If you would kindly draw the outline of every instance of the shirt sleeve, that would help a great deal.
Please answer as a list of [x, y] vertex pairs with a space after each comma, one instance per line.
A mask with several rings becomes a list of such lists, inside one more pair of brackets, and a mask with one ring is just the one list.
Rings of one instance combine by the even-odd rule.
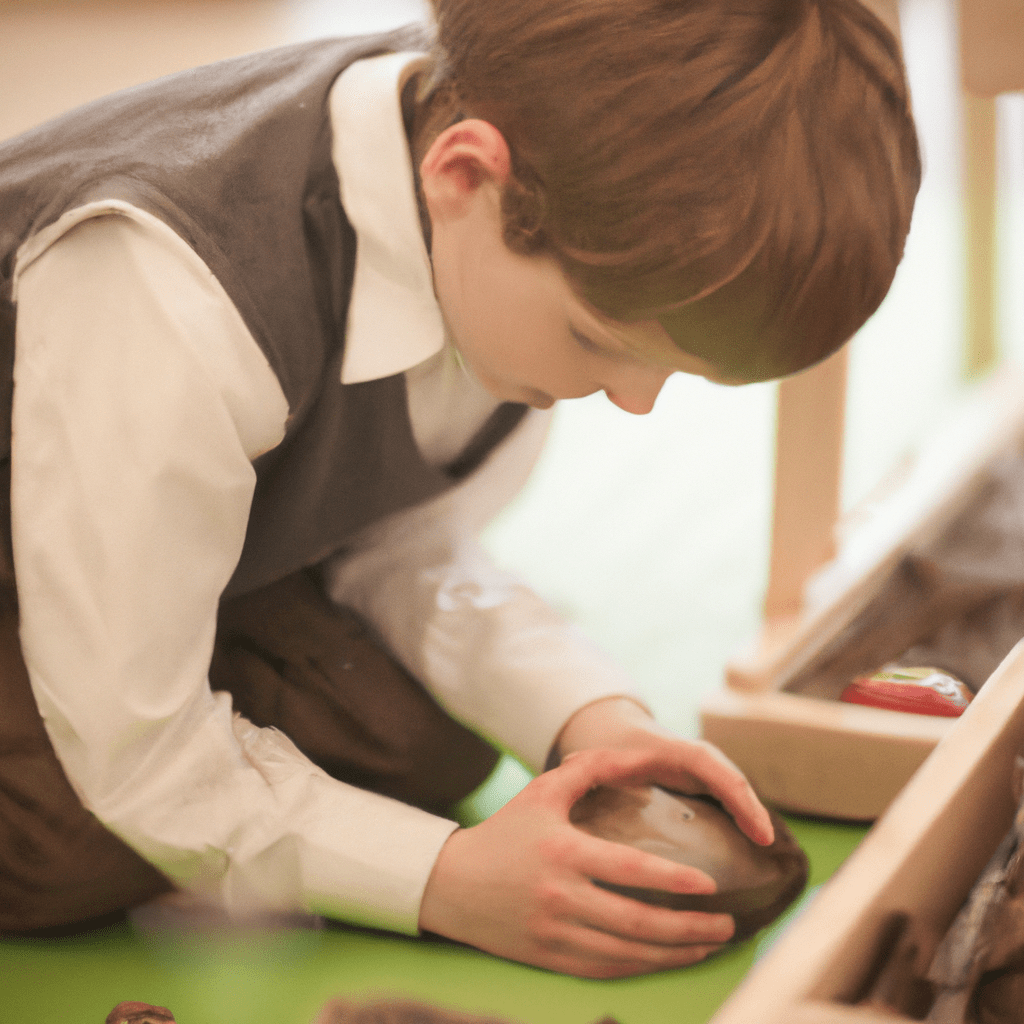
[[576, 627], [564, 619], [515, 575], [496, 566], [480, 544], [479, 532], [520, 490], [541, 451], [550, 421], [550, 413], [531, 410], [520, 425], [472, 476], [438, 498], [384, 520], [363, 533], [347, 552], [326, 563], [327, 588], [333, 599], [356, 608], [373, 623], [405, 666], [429, 689], [449, 713], [519, 757], [532, 771], [541, 771], [560, 729], [578, 708], [608, 696], [628, 696], [643, 704], [630, 677]]
[[308, 912], [415, 933], [423, 886], [453, 823], [341, 783], [317, 769], [276, 729], [260, 729], [233, 713], [227, 694], [211, 692], [208, 679], [218, 600], [240, 556], [255, 479], [251, 460], [280, 441], [288, 409], [277, 380], [220, 286], [189, 247], [155, 219], [139, 211], [82, 221], [19, 269], [12, 447], [12, 524], [24, 654], [36, 699], [59, 759], [85, 807], [180, 886], [222, 905], [235, 915]]

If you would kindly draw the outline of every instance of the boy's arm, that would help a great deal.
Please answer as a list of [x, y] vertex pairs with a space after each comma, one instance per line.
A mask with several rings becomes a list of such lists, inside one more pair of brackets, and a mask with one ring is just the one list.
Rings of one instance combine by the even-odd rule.
[[80, 225], [25, 269], [20, 279], [12, 476], [13, 526], [24, 652], [35, 694], [58, 756], [81, 799], [103, 822], [178, 883], [237, 913], [318, 913], [415, 933], [422, 889], [453, 823], [335, 781], [313, 766], [283, 735], [232, 716], [228, 695], [210, 693], [207, 678], [218, 600], [241, 551], [254, 481], [251, 458], [279, 441], [288, 409], [275, 378], [229, 302], [197, 258], [166, 229], [111, 215]]
[[516, 752], [537, 771], [552, 753], [566, 764], [542, 775], [480, 826], [454, 832], [441, 851], [425, 891], [420, 916], [421, 927], [510, 958], [569, 973], [598, 977], [620, 976], [688, 964], [701, 959], [733, 933], [730, 917], [651, 908], [594, 886], [592, 878], [682, 892], [708, 891], [709, 879], [700, 872], [586, 835], [568, 823], [568, 808], [592, 786], [603, 782], [660, 782], [691, 792], [710, 791], [719, 797], [755, 841], [769, 842], [773, 834], [768, 816], [740, 772], [709, 744], [687, 742], [652, 721], [623, 672], [513, 577], [500, 571], [487, 559], [474, 538], [478, 529], [512, 494], [525, 475], [543, 435], [515, 434], [468, 483], [431, 503], [399, 515], [366, 534], [353, 552], [326, 565], [329, 588], [336, 600], [355, 606], [374, 623], [404, 662], [454, 714]]
[[504, 444], [464, 483], [432, 501], [396, 515], [364, 533], [346, 553], [324, 563], [327, 590], [338, 603], [350, 605], [372, 622], [395, 654], [452, 714], [523, 760], [533, 771], [541, 771], [564, 724], [580, 709], [602, 699], [626, 695], [639, 702], [633, 682], [620, 666], [516, 577], [496, 566], [477, 541], [480, 529], [519, 491], [543, 446], [550, 414], [532, 411]]

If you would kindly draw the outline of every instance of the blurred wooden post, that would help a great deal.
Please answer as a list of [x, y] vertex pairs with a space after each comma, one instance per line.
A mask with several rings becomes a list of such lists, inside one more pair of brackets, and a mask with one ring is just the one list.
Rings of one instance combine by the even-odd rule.
[[1024, 2], [1020, 0], [961, 0], [959, 10], [960, 59], [964, 109], [964, 190], [966, 245], [966, 316], [967, 332], [964, 363], [966, 374], [974, 377], [993, 367], [998, 359], [997, 292], [998, 241], [997, 220], [997, 134], [995, 97], [998, 92], [1024, 89]]
[[[760, 641], [760, 653], [770, 662], [774, 649], [784, 645], [799, 616], [807, 579], [835, 555], [835, 531], [841, 509], [841, 488], [848, 350], [844, 349], [820, 365], [780, 383], [777, 404], [775, 487], [769, 577], [764, 609], [765, 624]], [[898, 38], [902, 37], [897, 0], [864, 0], [866, 4]]]
[[809, 577], [835, 555], [835, 527], [840, 513], [845, 401], [848, 354], [845, 348], [818, 366], [780, 382], [778, 395], [774, 508], [768, 590], [765, 603], [766, 619], [782, 619], [797, 615], [802, 608], [804, 587]]
[[996, 153], [997, 141], [995, 99], [988, 97], [979, 97], [963, 92], [964, 129], [964, 160], [963, 171], [965, 242], [965, 294], [966, 332], [963, 361], [965, 374], [969, 377], [979, 376], [994, 366], [998, 355], [996, 284], [997, 251], [996, 192]]
[[774, 500], [769, 573], [762, 627], [748, 648], [734, 656], [726, 667], [727, 685], [738, 690], [760, 690], [771, 684], [803, 622], [805, 583], [835, 555], [835, 529], [840, 512], [844, 422], [848, 351], [846, 347], [821, 364], [781, 382], [778, 386]]

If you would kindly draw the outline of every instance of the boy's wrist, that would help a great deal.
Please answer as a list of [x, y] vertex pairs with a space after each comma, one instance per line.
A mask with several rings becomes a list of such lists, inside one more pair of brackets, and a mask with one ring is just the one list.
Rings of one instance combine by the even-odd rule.
[[578, 709], [565, 723], [553, 744], [547, 767], [554, 767], [568, 754], [578, 750], [629, 745], [628, 737], [637, 732], [647, 732], [653, 729], [659, 730], [650, 711], [638, 698], [626, 695], [614, 695], [591, 702]]

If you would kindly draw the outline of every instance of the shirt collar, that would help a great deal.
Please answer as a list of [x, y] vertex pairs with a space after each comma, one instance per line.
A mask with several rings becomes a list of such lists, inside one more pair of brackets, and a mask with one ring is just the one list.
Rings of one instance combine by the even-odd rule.
[[438, 353], [446, 343], [444, 322], [434, 294], [431, 265], [422, 234], [416, 199], [412, 164], [401, 112], [400, 89], [424, 58], [422, 54], [394, 53], [358, 60], [347, 68], [332, 87], [329, 104], [333, 136], [332, 158], [341, 183], [341, 202], [357, 237], [355, 272], [348, 312], [346, 341], [341, 373], [342, 383], [357, 383], [401, 373]]

